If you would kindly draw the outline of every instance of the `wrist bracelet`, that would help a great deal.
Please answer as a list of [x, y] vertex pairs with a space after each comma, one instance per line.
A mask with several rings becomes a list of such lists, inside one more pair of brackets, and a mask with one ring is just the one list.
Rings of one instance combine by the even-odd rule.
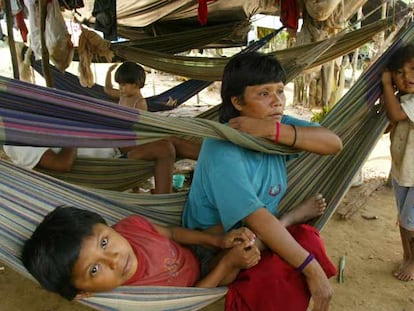
[[302, 264], [298, 267], [297, 266], [296, 271], [301, 272], [305, 269], [308, 264], [315, 258], [313, 254], [311, 253], [309, 253], [309, 254]]
[[295, 147], [296, 142], [297, 138], [297, 130], [295, 125], [291, 124], [292, 129], [293, 127], [294, 133], [294, 139], [292, 145], [291, 143], [291, 147]]
[[275, 143], [278, 143], [279, 142], [280, 130], [280, 122], [277, 121], [275, 126], [276, 126], [275, 141]]

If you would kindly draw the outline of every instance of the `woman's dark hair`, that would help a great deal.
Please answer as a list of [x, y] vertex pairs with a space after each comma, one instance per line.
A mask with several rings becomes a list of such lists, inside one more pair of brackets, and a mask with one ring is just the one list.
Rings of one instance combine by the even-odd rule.
[[222, 105], [220, 109], [220, 123], [226, 123], [230, 119], [240, 115], [239, 111], [234, 107], [230, 99], [235, 96], [243, 96], [246, 87], [251, 86], [269, 83], [276, 83], [281, 82], [285, 83], [286, 79], [286, 74], [281, 64], [275, 57], [255, 52], [240, 54], [230, 59], [224, 69], [221, 90]]
[[133, 84], [133, 83], [137, 84], [139, 88], [140, 88], [144, 87], [146, 78], [146, 74], [143, 68], [139, 65], [133, 62], [127, 61], [126, 61], [116, 70], [115, 75], [115, 81], [118, 83], [129, 83]]
[[48, 290], [55, 292], [67, 299], [72, 300], [80, 291], [72, 285], [72, 272], [74, 264], [78, 258], [83, 240], [87, 237], [92, 235], [94, 225], [101, 223], [106, 224], [105, 220], [99, 215], [93, 212], [68, 206], [60, 206], [48, 214], [35, 230], [30, 238], [25, 242], [22, 253], [22, 260], [25, 267], [42, 286]]
[[394, 52], [390, 58], [387, 67], [390, 71], [395, 71], [402, 68], [404, 64], [414, 58], [414, 44], [408, 44], [408, 45], [401, 47]]

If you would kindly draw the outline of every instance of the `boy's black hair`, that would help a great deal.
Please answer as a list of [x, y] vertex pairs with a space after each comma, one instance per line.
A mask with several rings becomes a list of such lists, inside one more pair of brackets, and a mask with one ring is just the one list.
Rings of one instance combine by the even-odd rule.
[[414, 58], [414, 44], [408, 44], [396, 50], [390, 58], [388, 62], [387, 67], [390, 71], [395, 71], [402, 68], [404, 64]]
[[137, 84], [139, 88], [143, 88], [145, 84], [146, 76], [146, 74], [142, 66], [139, 65], [133, 62], [127, 61], [125, 62], [119, 66], [115, 73], [115, 81], [118, 83], [129, 83], [133, 84], [133, 83]]
[[99, 215], [93, 212], [68, 206], [60, 206], [48, 214], [35, 230], [30, 238], [25, 242], [22, 253], [22, 260], [25, 267], [44, 288], [57, 293], [70, 301], [80, 292], [72, 284], [72, 272], [74, 264], [78, 258], [83, 240], [92, 234], [93, 226], [100, 223], [106, 224], [105, 220]]
[[231, 119], [240, 115], [239, 111], [235, 109], [231, 101], [231, 97], [236, 96], [243, 96], [246, 86], [251, 86], [269, 83], [276, 83], [281, 82], [285, 83], [286, 79], [286, 74], [281, 64], [275, 57], [256, 52], [252, 52], [234, 56], [227, 64], [224, 69], [221, 90], [222, 105], [220, 109], [220, 122], [223, 123], [227, 122]]

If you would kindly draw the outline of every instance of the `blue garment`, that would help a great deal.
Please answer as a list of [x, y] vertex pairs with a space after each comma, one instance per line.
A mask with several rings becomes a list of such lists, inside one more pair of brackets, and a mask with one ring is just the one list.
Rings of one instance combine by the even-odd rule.
[[[259, 152], [243, 148], [230, 142], [212, 139], [205, 139], [198, 159], [188, 199], [183, 212], [183, 226], [193, 229], [205, 229], [221, 223], [226, 231], [241, 226], [241, 220], [260, 208], [265, 207], [273, 214], [277, 215], [279, 203], [285, 193], [287, 186], [286, 161], [298, 155], [292, 156], [269, 154]], [[280, 123], [300, 126], [319, 126], [317, 124], [284, 115]]]

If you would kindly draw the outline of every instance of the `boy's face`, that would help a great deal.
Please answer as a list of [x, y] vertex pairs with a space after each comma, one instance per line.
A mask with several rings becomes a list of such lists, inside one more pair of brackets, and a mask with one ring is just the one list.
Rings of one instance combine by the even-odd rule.
[[98, 292], [109, 291], [121, 285], [131, 278], [135, 273], [138, 265], [138, 261], [128, 241], [110, 227], [103, 224], [96, 224], [93, 228], [92, 235], [83, 240], [79, 256], [72, 270], [73, 285], [78, 289], [85, 292]]
[[409, 61], [404, 63], [403, 68], [399, 69], [392, 73], [392, 77], [395, 84], [399, 91], [400, 91], [404, 93], [414, 93], [414, 58], [413, 58]]
[[136, 96], [139, 89], [138, 85], [135, 83], [119, 83], [119, 89], [121, 98], [122, 97], [129, 97]]

